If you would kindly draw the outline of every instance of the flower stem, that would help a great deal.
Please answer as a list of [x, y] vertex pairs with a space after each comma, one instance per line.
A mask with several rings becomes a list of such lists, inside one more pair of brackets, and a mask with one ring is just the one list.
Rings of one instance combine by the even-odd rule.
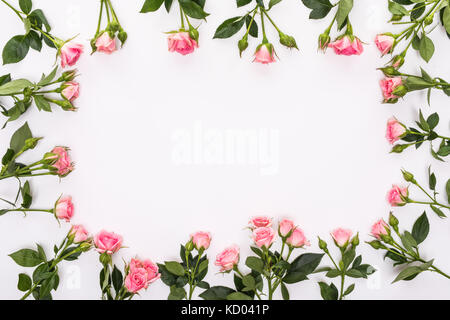
[[15, 8], [10, 4], [6, 1], [4, 0], [0, 0], [4, 3], [15, 12], [18, 17], [19, 17], [22, 22], [23, 20], [23, 19], [20, 11]]

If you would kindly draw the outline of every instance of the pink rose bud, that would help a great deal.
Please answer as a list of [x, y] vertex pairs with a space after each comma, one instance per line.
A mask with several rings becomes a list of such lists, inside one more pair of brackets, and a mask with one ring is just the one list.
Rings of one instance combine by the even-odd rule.
[[311, 244], [310, 243], [306, 238], [302, 229], [296, 227], [293, 231], [291, 235], [287, 238], [286, 243], [290, 246], [295, 248], [299, 248], [305, 246], [305, 245], [309, 246]]
[[352, 231], [347, 229], [339, 228], [332, 231], [331, 235], [333, 238], [337, 246], [342, 247], [340, 248], [346, 247], [352, 235]]
[[257, 63], [267, 64], [271, 63], [276, 62], [275, 57], [275, 51], [273, 45], [268, 43], [263, 43], [258, 46], [256, 50], [255, 55], [253, 62], [259, 62]]
[[159, 279], [161, 275], [156, 264], [149, 260], [142, 261], [138, 259], [131, 259], [129, 267], [128, 273], [125, 280], [125, 286], [129, 292], [133, 293], [137, 293], [140, 289], [145, 289], [153, 282]]
[[56, 217], [61, 220], [64, 220], [69, 223], [74, 214], [74, 207], [71, 196], [64, 196], [59, 199], [58, 200], [55, 205], [54, 212]]
[[188, 32], [179, 32], [175, 33], [171, 33], [168, 37], [168, 48], [170, 52], [177, 52], [183, 55], [186, 55], [191, 53], [194, 52], [195, 48], [198, 48], [198, 44], [197, 41], [191, 38]]
[[201, 250], [202, 249], [206, 250], [209, 248], [210, 244], [212, 238], [210, 233], [208, 232], [204, 232], [200, 231], [191, 235], [191, 240], [197, 250]]
[[258, 247], [267, 249], [271, 246], [273, 242], [275, 237], [275, 233], [273, 229], [269, 227], [260, 227], [253, 230], [252, 237], [254, 242]]
[[116, 252], [121, 248], [123, 240], [122, 236], [116, 234], [112, 232], [108, 232], [104, 230], [101, 230], [94, 238], [94, 242], [98, 252], [101, 253], [106, 253], [111, 255], [112, 254]]
[[333, 48], [335, 53], [338, 55], [344, 55], [348, 56], [353, 55], [359, 55], [363, 52], [363, 48], [362, 43], [357, 37], [355, 37], [346, 35], [341, 38], [336, 40], [328, 45], [329, 47]]
[[69, 149], [65, 147], [55, 147], [51, 152], [51, 153], [56, 155], [55, 158], [57, 158], [56, 162], [51, 166], [57, 170], [57, 174], [61, 177], [67, 176], [72, 170], [73, 172], [74, 167], [69, 156], [68, 151]]
[[283, 219], [279, 224], [278, 232], [281, 237], [285, 237], [287, 236], [294, 230], [295, 226], [293, 221], [288, 219]]
[[371, 233], [373, 236], [380, 240], [381, 239], [380, 235], [386, 235], [388, 234], [389, 226], [385, 223], [383, 219], [381, 219], [378, 221], [372, 226]]
[[409, 194], [408, 187], [403, 188], [399, 186], [395, 185], [393, 185], [391, 189], [389, 191], [387, 195], [387, 199], [388, 203], [392, 206], [404, 206], [406, 203], [405, 199], [407, 198]]
[[63, 69], [67, 66], [73, 66], [78, 60], [83, 52], [83, 45], [76, 43], [69, 41], [71, 42], [66, 42], [60, 49], [59, 54], [61, 58], [61, 65]]
[[271, 227], [272, 225], [272, 218], [264, 216], [258, 216], [251, 218], [249, 222], [251, 230], [252, 229], [262, 227]]
[[393, 144], [405, 135], [406, 131], [406, 130], [405, 126], [400, 123], [395, 117], [391, 117], [387, 122], [386, 139], [390, 142], [388, 143]]
[[63, 88], [64, 88], [61, 93], [63, 97], [64, 98], [72, 102], [74, 100], [79, 97], [79, 83], [78, 83], [74, 81], [70, 81], [72, 82], [67, 82], [63, 84]]
[[87, 240], [89, 235], [86, 229], [81, 225], [73, 225], [69, 234], [74, 237], [73, 240], [74, 243], [79, 243], [83, 242]]
[[96, 39], [95, 45], [97, 49], [97, 51], [102, 52], [108, 54], [110, 54], [116, 50], [116, 42], [115, 38], [111, 38], [108, 32], [104, 32], [101, 36]]
[[375, 38], [375, 43], [382, 55], [384, 55], [390, 52], [394, 44], [395, 40], [393, 36], [382, 34], [378, 34]]
[[227, 248], [219, 254], [218, 254], [216, 258], [215, 265], [220, 267], [220, 272], [226, 272], [233, 269], [235, 265], [237, 265], [239, 261], [239, 257], [240, 251], [238, 246], [234, 245], [232, 246]]
[[394, 96], [393, 92], [396, 88], [402, 85], [402, 78], [400, 77], [393, 77], [391, 78], [387, 78], [380, 80], [380, 86], [382, 90], [382, 91], [385, 103], [386, 102], [392, 99], [396, 99], [400, 97], [395, 95]]

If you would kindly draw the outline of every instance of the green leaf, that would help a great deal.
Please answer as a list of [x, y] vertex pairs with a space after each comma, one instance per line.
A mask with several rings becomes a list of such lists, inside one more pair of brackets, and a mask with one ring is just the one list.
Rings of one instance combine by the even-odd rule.
[[168, 300], [181, 300], [186, 296], [186, 292], [184, 288], [180, 288], [175, 286], [172, 286], [170, 289], [170, 293], [168, 297]]
[[258, 36], [258, 25], [256, 21], [254, 19], [252, 22], [252, 17], [249, 15], [247, 15], [245, 19], [246, 27], [247, 28], [249, 28], [250, 22], [251, 24], [249, 31], [250, 36], [257, 38]]
[[352, 285], [348, 286], [343, 295], [345, 296], [349, 294], [354, 290], [355, 286], [355, 284], [350, 284]]
[[242, 279], [242, 281], [244, 285], [247, 289], [254, 290], [256, 285], [256, 281], [255, 280], [251, 274], [247, 274], [249, 275], [245, 275]]
[[57, 65], [47, 76], [43, 74], [40, 81], [39, 80], [38, 85], [43, 86], [45, 86], [51, 83], [55, 77], [58, 69]]
[[447, 201], [449, 204], [450, 202], [450, 179], [449, 179], [446, 184]]
[[237, 17], [235, 17], [225, 20], [216, 30], [213, 38], [216, 39], [216, 38], [223, 39], [228, 38], [232, 36], [238, 32], [242, 27], [246, 21], [240, 16]]
[[450, 6], [447, 6], [444, 10], [442, 20], [444, 26], [447, 33], [450, 34]]
[[433, 113], [426, 120], [431, 130], [432, 129], [433, 129], [438, 125], [439, 121], [439, 115], [437, 113]]
[[270, 0], [269, 3], [268, 8], [269, 10], [274, 6], [282, 1], [283, 0]]
[[34, 101], [38, 110], [42, 110], [48, 112], [52, 112], [52, 109], [50, 103], [47, 101], [43, 95], [35, 95], [34, 97]]
[[227, 296], [227, 300], [254, 300], [251, 297], [243, 293], [239, 292], [233, 292]]
[[415, 266], [411, 266], [406, 268], [399, 273], [392, 283], [394, 283], [403, 280], [408, 280], [406, 279], [417, 275], [423, 271], [420, 267]]
[[191, 0], [179, 0], [180, 5], [187, 16], [191, 17], [195, 19], [202, 19], [206, 18], [209, 14], [204, 11], [202, 7], [195, 2]]
[[326, 277], [333, 278], [337, 277], [341, 275], [341, 271], [334, 269], [333, 270], [329, 270], [326, 274]]
[[165, 266], [169, 272], [175, 275], [180, 276], [184, 276], [185, 272], [184, 267], [179, 263], [175, 261], [168, 261], [170, 262], [165, 262]]
[[30, 13], [32, 8], [32, 1], [30, 0], [19, 0], [19, 5], [22, 11], [26, 14]]
[[21, 206], [26, 209], [30, 208], [30, 207], [32, 203], [32, 196], [30, 188], [29, 181], [26, 181], [22, 188], [21, 187], [22, 202]]
[[330, 11], [333, 7], [329, 0], [302, 0], [302, 1], [304, 5], [312, 10], [309, 16], [309, 19], [321, 19], [327, 16]]
[[202, 299], [207, 300], [226, 300], [228, 295], [236, 291], [232, 289], [224, 286], [214, 286], [210, 288], [209, 288], [199, 295]]
[[412, 76], [408, 76], [405, 81], [405, 84], [408, 89], [408, 91], [412, 91], [425, 89], [434, 87], [434, 84], [427, 81], [421, 78]]
[[346, 251], [345, 252], [343, 255], [342, 260], [344, 264], [344, 268], [347, 269], [347, 268], [353, 261], [356, 255], [356, 253], [354, 247], [352, 246], [351, 248]]
[[120, 270], [114, 265], [112, 275], [112, 281], [114, 289], [116, 292], [117, 293], [119, 292], [123, 285], [123, 276]]
[[413, 248], [417, 248], [417, 244], [413, 236], [407, 231], [405, 231], [403, 235], [401, 237], [401, 241], [407, 251], [412, 252], [414, 252]]
[[[28, 18], [30, 19], [31, 23], [36, 25], [40, 28], [42, 28], [42, 26], [45, 26], [46, 31], [49, 32], [51, 29], [51, 27], [45, 15], [41, 9], [36, 9], [29, 14]], [[47, 40], [47, 37], [43, 36], [44, 40]]]
[[18, 283], [17, 287], [19, 291], [25, 292], [31, 289], [32, 283], [31, 279], [27, 274], [21, 273], [20, 275], [19, 273]]
[[144, 4], [140, 12], [143, 13], [153, 12], [158, 10], [161, 6], [164, 1], [165, 0], [145, 0]]
[[325, 300], [337, 300], [338, 298], [338, 291], [334, 284], [332, 282], [329, 286], [327, 283], [323, 282], [319, 282], [320, 289], [322, 298]]
[[10, 147], [16, 154], [21, 151], [24, 146], [27, 139], [32, 138], [32, 134], [27, 122], [15, 132], [11, 138]]
[[167, 12], [169, 13], [172, 6], [173, 0], [165, 0], [164, 3], [165, 7]]
[[241, 7], [246, 5], [252, 2], [254, 0], [236, 0], [237, 6], [237, 7]]
[[20, 93], [26, 88], [32, 86], [33, 84], [29, 81], [25, 79], [18, 79], [6, 83], [1, 86], [0, 87], [0, 95], [8, 95]]
[[27, 35], [27, 41], [29, 41], [30, 47], [35, 50], [39, 52], [41, 51], [42, 47], [42, 40], [38, 34], [34, 31], [31, 30]]
[[441, 218], [445, 218], [446, 216], [441, 209], [433, 205], [430, 205], [430, 207], [433, 211], [434, 212]]
[[310, 274], [315, 271], [315, 270], [320, 263], [324, 255], [325, 254], [307, 253], [306, 253], [299, 256], [291, 262], [291, 267], [288, 271], [297, 272], [301, 272], [305, 274], [306, 275]]
[[34, 267], [45, 261], [43, 261], [38, 252], [31, 249], [22, 249], [20, 250], [15, 252], [9, 255], [17, 264], [23, 267]]
[[432, 40], [425, 35], [423, 35], [420, 41], [419, 46], [419, 52], [422, 58], [427, 62], [429, 62], [429, 61], [433, 55], [435, 50], [435, 48]]
[[425, 6], [421, 3], [417, 3], [413, 8], [410, 14], [411, 21], [419, 19], [425, 11]]
[[412, 235], [417, 243], [418, 244], [422, 243], [426, 238], [428, 236], [429, 230], [429, 222], [425, 211], [415, 222], [413, 226], [412, 233]]
[[407, 9], [406, 9], [401, 5], [395, 2], [389, 1], [388, 6], [389, 11], [394, 15], [404, 16], [409, 14]]
[[250, 257], [247, 258], [245, 264], [251, 269], [259, 273], [263, 273], [264, 266], [264, 262], [259, 258], [250, 256]]
[[290, 300], [290, 295], [288, 290], [286, 286], [282, 281], [281, 284], [281, 290], [282, 296], [284, 300]]
[[25, 36], [21, 35], [17, 35], [12, 38], [8, 41], [3, 49], [2, 56], [3, 60], [3, 64], [9, 64], [16, 63], [24, 59], [28, 53], [30, 45], [29, 39]]
[[336, 17], [336, 21], [339, 28], [341, 28], [344, 24], [349, 14], [353, 7], [353, 0], [340, 0], [339, 3], [337, 12]]

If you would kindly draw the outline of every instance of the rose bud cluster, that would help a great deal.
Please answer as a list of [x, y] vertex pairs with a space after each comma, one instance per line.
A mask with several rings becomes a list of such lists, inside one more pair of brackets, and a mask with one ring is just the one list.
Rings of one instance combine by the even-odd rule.
[[[91, 40], [92, 53], [101, 52], [106, 54], [110, 54], [117, 50], [116, 37], [121, 43], [122, 47], [126, 41], [128, 36], [119, 21], [118, 17], [110, 0], [100, 1], [100, 9], [99, 20], [97, 25], [97, 29], [94, 36]], [[102, 20], [106, 17], [107, 19], [107, 23], [105, 28], [101, 30], [102, 24]]]
[[[290, 49], [298, 49], [298, 46], [294, 37], [283, 32], [277, 25], [269, 13], [269, 9], [266, 9], [263, 4], [258, 3], [256, 7], [249, 11], [246, 15], [234, 17], [226, 20], [218, 27], [213, 38], [224, 39], [233, 36], [243, 28], [245, 29], [245, 33], [238, 42], [239, 55], [242, 56], [242, 53], [247, 49], [249, 45], [248, 41], [249, 35], [254, 38], [259, 38], [258, 24], [257, 20], [260, 20], [261, 28], [262, 40], [254, 52], [254, 57], [253, 62], [264, 64], [268, 64], [276, 62], [276, 57], [277, 57], [274, 46], [268, 39], [266, 32], [266, 26], [271, 25], [278, 34], [280, 44]], [[238, 6], [244, 6], [250, 4], [248, 1], [247, 3]]]

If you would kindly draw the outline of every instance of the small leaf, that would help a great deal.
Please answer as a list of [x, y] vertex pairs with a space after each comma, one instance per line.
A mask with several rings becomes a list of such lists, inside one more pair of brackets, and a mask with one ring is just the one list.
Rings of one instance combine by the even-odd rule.
[[412, 267], [408, 267], [401, 271], [392, 283], [394, 283], [402, 280], [406, 280], [406, 279], [417, 275], [423, 271], [422, 269], [416, 266], [410, 266]]
[[251, 297], [243, 293], [239, 292], [233, 292], [227, 296], [227, 300], [254, 300]]
[[17, 264], [23, 267], [34, 267], [38, 265], [43, 262], [44, 262], [40, 256], [38, 252], [31, 249], [22, 249], [9, 255]]
[[348, 287], [347, 288], [344, 293], [344, 297], [345, 296], [349, 294], [354, 290], [355, 286], [355, 284], [352, 284]]
[[19, 275], [18, 283], [17, 287], [19, 291], [25, 292], [31, 289], [32, 284], [32, 280], [31, 279], [27, 274], [22, 273], [20, 274]]
[[158, 10], [161, 6], [164, 1], [165, 0], [145, 0], [145, 1], [142, 8], [140, 12], [142, 13], [153, 12]]
[[245, 264], [251, 269], [259, 273], [263, 273], [264, 265], [263, 261], [259, 258], [250, 256], [250, 257], [247, 258]]
[[429, 230], [429, 222], [425, 211], [415, 222], [413, 226], [412, 233], [412, 235], [417, 243], [418, 244], [422, 243], [426, 238], [428, 236]]
[[339, 294], [337, 289], [334, 284], [331, 283], [330, 285], [324, 282], [319, 282], [320, 289], [321, 295], [324, 300], [337, 300]]
[[434, 45], [432, 40], [425, 35], [423, 35], [420, 41], [419, 48], [419, 52], [422, 58], [427, 62], [431, 59], [434, 53], [435, 49]]
[[21, 35], [17, 35], [12, 38], [8, 41], [3, 49], [2, 56], [3, 60], [3, 64], [7, 64], [16, 63], [24, 59], [29, 51], [30, 44], [29, 39], [25, 36]]
[[185, 272], [184, 267], [179, 263], [175, 261], [168, 261], [170, 262], [165, 262], [165, 266], [169, 272], [175, 275], [180, 276], [184, 276]]
[[281, 290], [282, 296], [284, 300], [290, 300], [290, 297], [289, 292], [286, 286], [282, 281], [281, 284]]

